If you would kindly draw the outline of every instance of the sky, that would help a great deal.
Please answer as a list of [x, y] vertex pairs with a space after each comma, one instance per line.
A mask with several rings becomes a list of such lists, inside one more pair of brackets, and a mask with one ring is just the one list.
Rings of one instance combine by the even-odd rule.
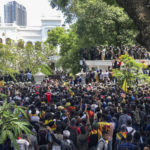
[[[61, 13], [61, 12], [51, 8], [49, 3], [48, 0], [15, 0], [19, 3], [25, 6], [27, 10], [27, 22], [28, 26], [39, 26], [41, 25], [41, 21], [40, 21], [43, 16], [47, 17], [56, 15], [62, 15], [62, 17], [63, 19], [63, 15]], [[4, 15], [4, 4], [5, 4], [10, 1], [14, 1], [12, 0], [0, 0], [0, 16], [3, 17]]]

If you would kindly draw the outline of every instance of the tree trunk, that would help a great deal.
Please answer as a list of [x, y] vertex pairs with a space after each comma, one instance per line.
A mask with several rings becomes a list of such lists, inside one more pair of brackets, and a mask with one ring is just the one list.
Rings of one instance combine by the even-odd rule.
[[150, 50], [150, 0], [117, 0], [117, 3], [122, 7], [123, 7], [128, 14], [133, 20], [137, 26], [139, 30], [139, 33], [137, 37], [137, 42], [138, 42]]

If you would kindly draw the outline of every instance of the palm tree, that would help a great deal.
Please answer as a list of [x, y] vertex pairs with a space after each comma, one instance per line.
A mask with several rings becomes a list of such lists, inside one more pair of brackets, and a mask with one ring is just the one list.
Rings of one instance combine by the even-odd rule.
[[20, 136], [22, 131], [27, 135], [32, 132], [28, 129], [29, 124], [30, 125], [27, 119], [27, 115], [23, 107], [19, 106], [15, 106], [17, 105], [11, 103], [7, 103], [7, 96], [3, 94], [0, 94], [0, 97], [5, 100], [4, 101], [2, 105], [1, 107], [0, 105], [0, 144], [1, 144], [5, 143], [7, 139], [10, 139], [12, 143], [15, 147], [17, 149], [19, 149], [18, 145], [16, 141], [17, 137]]

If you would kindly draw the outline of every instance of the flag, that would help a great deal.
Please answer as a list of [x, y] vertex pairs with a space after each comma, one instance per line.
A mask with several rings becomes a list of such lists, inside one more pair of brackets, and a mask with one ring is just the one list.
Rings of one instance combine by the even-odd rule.
[[64, 82], [63, 84], [67, 89], [72, 97], [73, 96], [76, 94], [71, 90], [71, 87], [70, 89], [67, 82]]
[[74, 93], [69, 87], [68, 90], [71, 96], [74, 96]]
[[67, 82], [64, 82], [63, 85], [64, 86], [66, 87], [68, 84]]
[[126, 79], [125, 79], [122, 87], [123, 91], [127, 93], [127, 84]]
[[1, 80], [0, 82], [0, 86], [3, 87], [4, 85], [4, 80]]
[[116, 134], [117, 139], [122, 140], [123, 137], [125, 140], [128, 132], [120, 132]]

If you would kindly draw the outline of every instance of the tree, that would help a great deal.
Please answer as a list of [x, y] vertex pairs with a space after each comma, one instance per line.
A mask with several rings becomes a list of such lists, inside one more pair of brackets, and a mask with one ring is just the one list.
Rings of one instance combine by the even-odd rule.
[[66, 31], [65, 30], [64, 28], [56, 27], [55, 29], [51, 29], [48, 33], [48, 37], [47, 41], [49, 44], [50, 45], [51, 45], [56, 48], [61, 41], [63, 36], [65, 36]]
[[[19, 47], [15, 45], [12, 47], [11, 47], [13, 52], [16, 56], [18, 58], [17, 61], [17, 69], [23, 71], [30, 70], [33, 74], [37, 72], [39, 67], [44, 74], [49, 75], [51, 74], [51, 70], [48, 65], [49, 65], [49, 62], [48, 57], [49, 57], [51, 53], [50, 54], [51, 49], [44, 44], [45, 43], [37, 42], [35, 46], [35, 47], [30, 43], [28, 43], [24, 46], [26, 47]], [[42, 46], [43, 44], [43, 48]]]
[[[118, 3], [121, 7], [125, 8], [124, 9], [133, 20], [137, 27], [138, 27], [139, 33], [137, 37], [137, 41], [141, 44], [145, 46], [149, 49], [150, 49], [150, 23], [149, 25], [150, 19], [150, 12], [149, 14], [150, 8], [150, 1], [148, 0], [102, 0], [104, 1], [109, 5], [118, 5], [115, 3]], [[66, 0], [52, 0], [51, 3], [54, 6], [58, 6], [58, 8], [62, 10], [67, 17], [67, 22], [69, 19], [69, 22], [72, 18], [77, 17], [76, 12], [76, 6], [79, 6], [81, 2], [82, 3], [86, 3], [87, 5], [87, 1], [85, 0], [70, 0], [72, 1]]]
[[149, 24], [150, 20], [150, 1], [148, 0], [124, 0], [126, 1], [122, 0], [116, 0], [119, 5], [123, 7], [128, 14], [133, 20], [137, 26], [140, 32], [137, 37], [137, 41], [141, 44], [145, 46], [150, 50], [150, 22]]
[[24, 42], [21, 38], [19, 41], [18, 39], [17, 45], [17, 49], [23, 49], [24, 47]]
[[[15, 106], [17, 105], [11, 103], [7, 103], [7, 99], [6, 95], [2, 94], [0, 96], [4, 101], [2, 106], [0, 106], [0, 144], [1, 144], [5, 143], [7, 139], [10, 139], [14, 146], [19, 150], [18, 143], [17, 145], [16, 139], [20, 136], [22, 132], [26, 133], [28, 136], [31, 132], [28, 128], [30, 124], [29, 123], [27, 119], [27, 116], [25, 112], [23, 107], [19, 106]], [[20, 116], [21, 114], [21, 118]]]
[[116, 5], [111, 5], [115, 3], [114, 1], [106, 0], [71, 0], [73, 1], [52, 0], [52, 3], [56, 5], [60, 9], [63, 11], [67, 18], [66, 21], [69, 22], [76, 20], [75, 27], [76, 25], [76, 32], [79, 36], [82, 41], [82, 46], [91, 47], [89, 46], [102, 45], [112, 45], [116, 46], [127, 45], [132, 45], [136, 43], [135, 40], [136, 34], [137, 36], [137, 31], [136, 27], [133, 22], [123, 10], [123, 9], [119, 7], [115, 4]]
[[68, 70], [74, 74], [80, 71], [80, 67], [79, 62], [81, 58], [80, 53], [80, 43], [79, 39], [77, 35], [74, 31], [73, 29], [67, 30], [61, 27], [57, 27], [56, 29], [53, 29], [49, 32], [47, 42], [53, 46], [55, 47], [60, 46], [60, 55], [61, 57], [57, 64], [57, 66], [61, 66], [64, 70]]
[[37, 50], [41, 50], [42, 48], [42, 43], [38, 41], [36, 42], [35, 43], [35, 49]]
[[127, 82], [127, 86], [130, 87], [136, 87], [137, 85], [136, 79], [137, 80], [139, 81], [137, 82], [145, 83], [143, 82], [148, 82], [150, 81], [150, 77], [144, 74], [143, 75], [142, 69], [146, 68], [147, 66], [143, 63], [139, 63], [135, 62], [135, 60], [127, 54], [125, 55], [120, 56], [120, 58], [119, 58], [122, 63], [122, 67], [119, 69], [114, 69], [113, 72], [113, 76], [116, 77], [118, 85], [119, 84], [122, 88], [122, 86], [125, 80]]
[[38, 42], [36, 42], [35, 47], [30, 43], [28, 43], [25, 45], [23, 40], [19, 40], [16, 44], [15, 42], [11, 40], [11, 46], [10, 44], [8, 45], [0, 44], [0, 74], [2, 78], [5, 74], [10, 75], [15, 81], [15, 76], [13, 75], [20, 72], [18, 71], [25, 71], [30, 70], [33, 74], [37, 72], [39, 67], [41, 70], [45, 75], [49, 75], [51, 74], [51, 70], [49, 66], [49, 57], [55, 54], [56, 54], [54, 47], [51, 47], [53, 46], [46, 43]]
[[17, 59], [16, 55], [12, 52], [11, 47], [10, 45], [5, 45], [1, 44], [0, 47], [0, 73], [1, 77], [7, 74], [14, 78], [15, 80], [14, 75], [14, 73], [18, 73], [18, 71], [16, 69]]
[[132, 45], [136, 43], [135, 40], [136, 34], [137, 36], [137, 31], [135, 26], [132, 21], [122, 9], [114, 5], [110, 6], [106, 3], [101, 0], [89, 0], [84, 7], [84, 11], [83, 11], [81, 16], [79, 16], [76, 24], [77, 26], [77, 33], [79, 36], [83, 41], [85, 46], [89, 45], [89, 47], [95, 45], [112, 45], [117, 46], [128, 45]]

